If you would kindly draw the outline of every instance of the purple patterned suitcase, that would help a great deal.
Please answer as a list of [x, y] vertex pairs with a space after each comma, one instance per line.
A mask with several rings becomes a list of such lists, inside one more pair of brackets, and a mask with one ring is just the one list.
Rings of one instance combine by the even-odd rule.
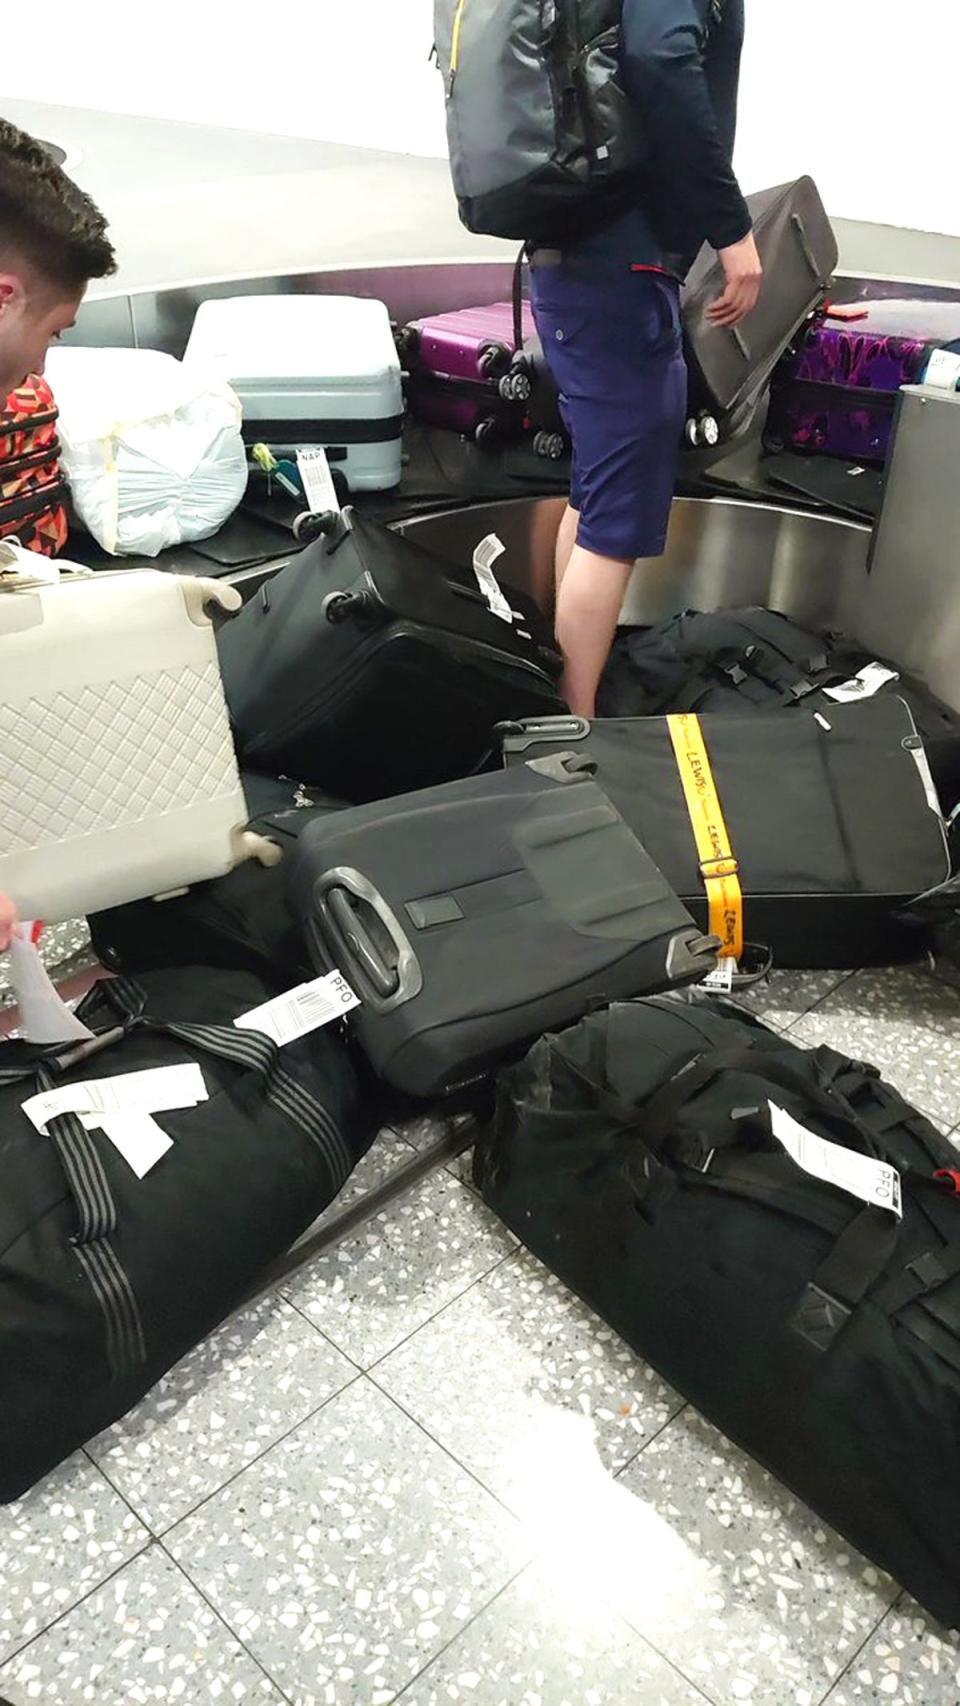
[[[513, 304], [505, 302], [431, 316], [410, 323], [399, 333], [398, 344], [406, 375], [406, 393], [411, 415], [425, 425], [451, 429], [482, 442], [517, 435], [523, 428], [530, 383], [521, 355], [515, 349]], [[535, 330], [529, 304], [524, 302], [522, 321], [525, 340]]]
[[817, 317], [798, 350], [775, 375], [764, 439], [768, 448], [827, 454], [862, 463], [883, 463], [887, 455], [898, 391], [902, 386], [921, 382], [933, 350], [960, 346], [960, 302], [894, 299], [849, 305]]

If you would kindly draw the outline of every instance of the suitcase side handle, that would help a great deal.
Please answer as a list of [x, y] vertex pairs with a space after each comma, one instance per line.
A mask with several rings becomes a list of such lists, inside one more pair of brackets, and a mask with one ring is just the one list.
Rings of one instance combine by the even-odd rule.
[[802, 252], [813, 278], [825, 287], [827, 282], [823, 274], [801, 216], [795, 211], [791, 216], [791, 225], [795, 232]]
[[[420, 963], [396, 915], [371, 882], [351, 867], [336, 867], [324, 873], [314, 887], [314, 897], [323, 936], [340, 961], [340, 968], [349, 981], [355, 982], [365, 1005], [379, 1013], [386, 1013], [414, 998], [424, 987]], [[365, 907], [379, 926], [377, 939], [360, 914]], [[389, 944], [391, 964], [386, 957], [383, 944]]]

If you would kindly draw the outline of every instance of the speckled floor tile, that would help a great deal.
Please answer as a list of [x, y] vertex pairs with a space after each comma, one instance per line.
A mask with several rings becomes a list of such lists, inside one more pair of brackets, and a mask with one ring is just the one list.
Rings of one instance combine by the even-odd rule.
[[[53, 981], [60, 981], [68, 975], [96, 962], [96, 955], [92, 952], [87, 921], [82, 919], [46, 926], [40, 937], [40, 956]], [[9, 956], [0, 954], [0, 1007], [12, 1004], [14, 998], [9, 979]]]
[[288, 1288], [287, 1296], [360, 1367], [369, 1367], [508, 1254], [517, 1244], [471, 1191], [442, 1168], [330, 1252], [313, 1262], [301, 1281]]
[[138, 1706], [150, 1702], [180, 1702], [182, 1706], [206, 1706], [206, 1702], [255, 1702], [257, 1706], [282, 1706], [283, 1697], [160, 1548], [156, 1546], [134, 1561], [0, 1671], [0, 1688], [13, 1706], [47, 1701], [56, 1706]]
[[774, 1480], [688, 1409], [630, 1464], [617, 1483], [634, 1500], [636, 1537], [646, 1539], [642, 1565], [629, 1576], [618, 1551], [619, 1571], [611, 1573], [609, 1560], [596, 1560], [608, 1578], [610, 1595], [631, 1624], [722, 1706], [748, 1700], [754, 1706], [816, 1706], [892, 1603], [897, 1590], [887, 1577], [867, 1563]]
[[617, 1336], [531, 1256], [517, 1257], [503, 1264], [448, 1307], [382, 1363], [373, 1377], [441, 1443], [520, 1516], [554, 1499], [561, 1487], [565, 1498], [598, 1460], [615, 1473], [680, 1409], [682, 1401]]
[[899, 967], [886, 970], [863, 971], [846, 980], [824, 1003], [820, 1011], [824, 1016], [849, 1015], [868, 1019], [895, 1020], [919, 1026], [947, 1037], [960, 1037], [960, 990], [952, 988], [921, 969], [913, 967]]
[[571, 1588], [555, 1574], [534, 1566], [505, 1590], [401, 1696], [402, 1706], [443, 1706], [463, 1702], [470, 1706], [625, 1706], [704, 1706], [704, 1698], [607, 1606]]
[[844, 983], [849, 976], [847, 972], [826, 970], [818, 971], [774, 970], [766, 981], [735, 992], [733, 999], [745, 1006], [768, 1024], [779, 1029], [787, 1028]]
[[960, 1119], [960, 1029], [953, 1039], [922, 1028], [901, 1017], [891, 1017], [881, 1011], [861, 1015], [830, 1009], [829, 1004], [800, 1020], [789, 1032], [790, 1039], [813, 1047], [825, 1043], [853, 1058], [872, 1063], [909, 1100], [922, 1111], [952, 1128]]
[[264, 1300], [231, 1321], [179, 1363], [128, 1416], [100, 1436], [87, 1449], [152, 1531], [159, 1533], [179, 1519], [356, 1376], [355, 1368], [288, 1304], [276, 1297]]
[[880, 1625], [876, 1633], [829, 1696], [825, 1706], [956, 1706], [960, 1698], [960, 1642], [955, 1634], [947, 1632], [932, 1623], [912, 1600], [905, 1595]]
[[531, 1549], [519, 1524], [367, 1380], [339, 1395], [167, 1536], [167, 1543], [188, 1574], [296, 1706], [379, 1706], [388, 1701], [479, 1612], [529, 1558]]
[[418, 1150], [422, 1151], [443, 1136], [445, 1128], [444, 1122], [433, 1115], [415, 1115], [406, 1120], [396, 1122], [394, 1128], [398, 1134]]
[[147, 1544], [150, 1536], [111, 1486], [83, 1455], [77, 1454], [16, 1503], [0, 1508], [0, 1660], [8, 1656], [90, 1592]]

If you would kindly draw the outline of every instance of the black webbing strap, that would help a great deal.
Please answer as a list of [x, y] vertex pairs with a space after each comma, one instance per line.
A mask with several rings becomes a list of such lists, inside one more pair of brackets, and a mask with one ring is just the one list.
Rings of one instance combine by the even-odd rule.
[[521, 351], [524, 345], [523, 324], [523, 270], [526, 258], [526, 244], [519, 252], [513, 271], [512, 288], [513, 332], [515, 351]]

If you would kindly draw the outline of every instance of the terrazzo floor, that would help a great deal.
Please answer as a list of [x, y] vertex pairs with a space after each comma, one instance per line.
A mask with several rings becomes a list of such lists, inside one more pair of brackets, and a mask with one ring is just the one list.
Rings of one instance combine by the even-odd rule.
[[[822, 1706], [958, 1706], [960, 1644], [707, 1424], [521, 1249], [479, 1202], [464, 1160], [434, 1174], [273, 1296], [242, 1313], [180, 1364], [136, 1411], [80, 1452], [19, 1504], [0, 1510], [0, 1695], [10, 1706], [242, 1701], [309, 1706], [448, 1706]], [[777, 974], [749, 1003], [802, 1044], [827, 1043], [872, 1060], [947, 1131], [960, 1129], [960, 994], [918, 970], [859, 974]], [[430, 1134], [423, 1122], [383, 1134], [352, 1180], [346, 1200], [379, 1181]], [[75, 935], [46, 951], [82, 961], [83, 941]]]

